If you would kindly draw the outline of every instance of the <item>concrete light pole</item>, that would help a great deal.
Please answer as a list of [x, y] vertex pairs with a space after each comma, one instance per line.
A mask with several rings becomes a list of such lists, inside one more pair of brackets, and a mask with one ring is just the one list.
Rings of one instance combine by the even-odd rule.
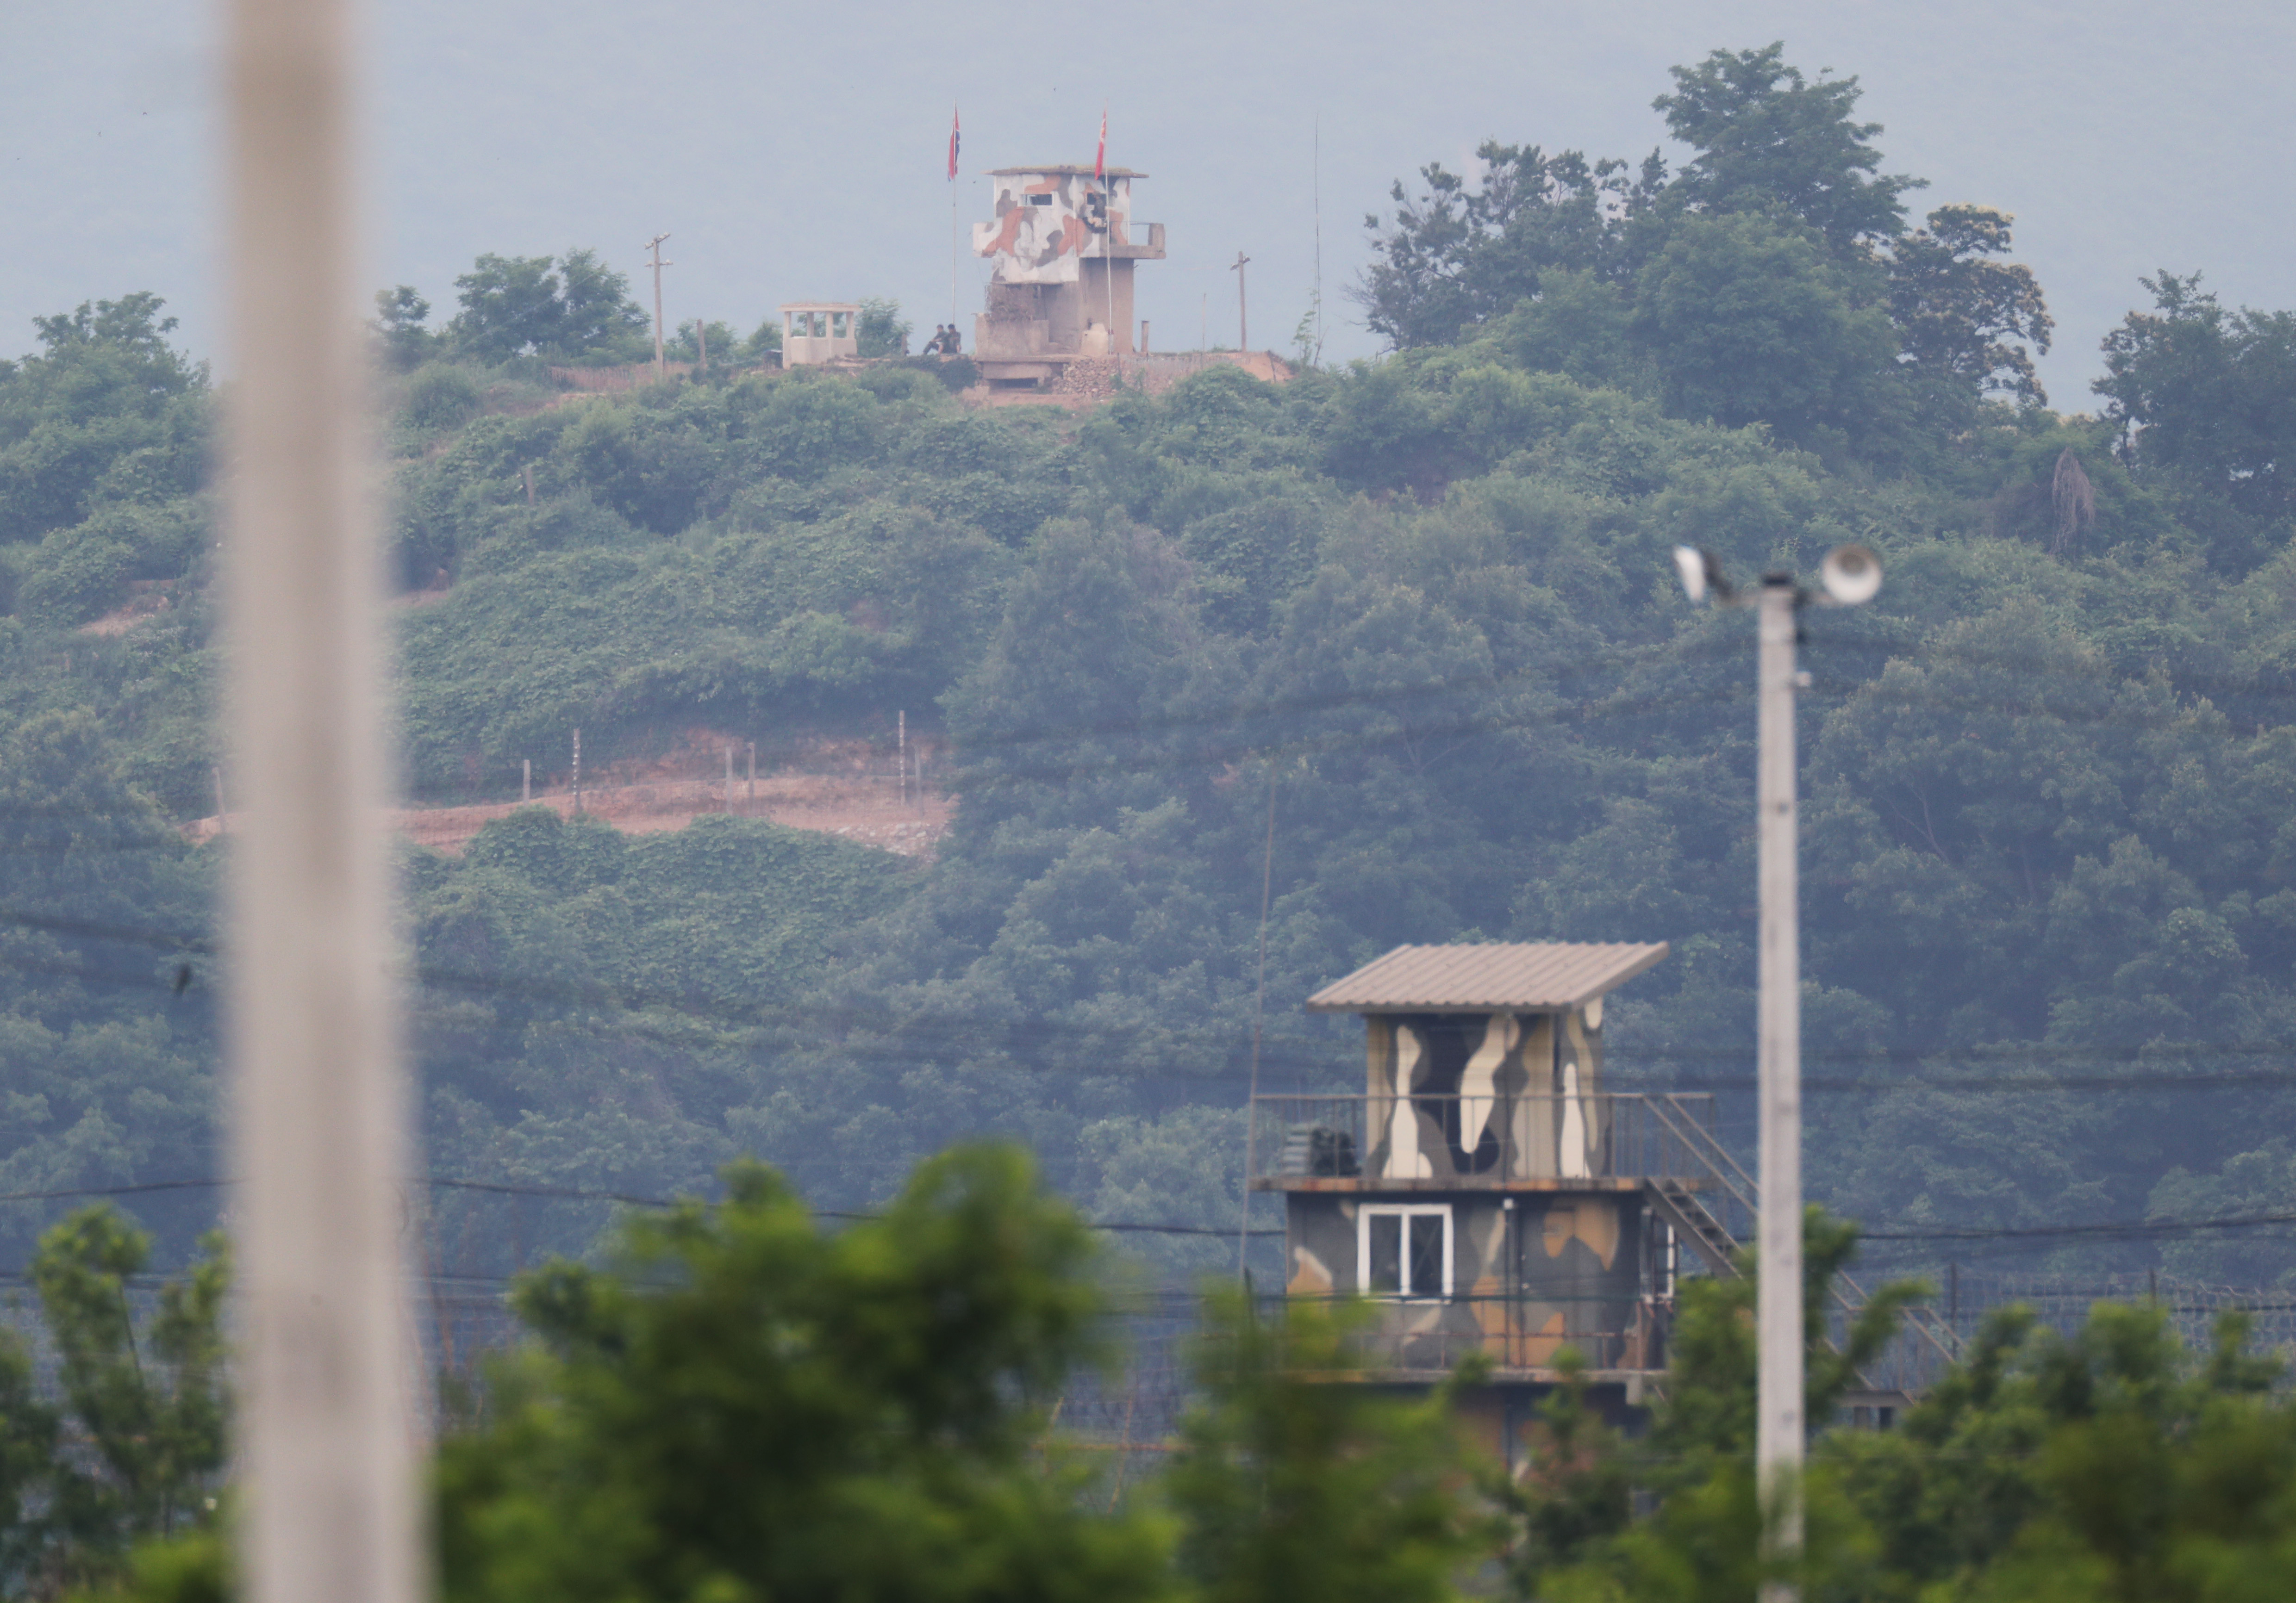
[[[1755, 606], [1758, 615], [1758, 1061], [1759, 1215], [1758, 1228], [1758, 1407], [1756, 1463], [1772, 1562], [1792, 1560], [1804, 1543], [1801, 1479], [1806, 1443], [1802, 1225], [1797, 778], [1795, 730], [1799, 611], [1804, 604], [1860, 605], [1879, 592], [1879, 560], [1864, 546], [1845, 545], [1829, 553], [1820, 568], [1824, 594], [1812, 596], [1788, 572], [1768, 572], [1755, 597], [1742, 597], [1727, 584], [1712, 553], [1681, 546], [1674, 552], [1685, 592], [1694, 603], [1711, 593], [1718, 607]], [[1764, 1603], [1787, 1603], [1798, 1594], [1790, 1583], [1772, 1582], [1763, 1586]]]

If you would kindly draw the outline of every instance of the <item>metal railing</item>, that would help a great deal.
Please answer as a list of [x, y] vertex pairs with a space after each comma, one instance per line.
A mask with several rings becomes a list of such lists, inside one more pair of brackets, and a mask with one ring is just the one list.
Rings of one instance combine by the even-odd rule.
[[[1472, 1185], [1528, 1179], [1640, 1181], [1660, 1191], [1662, 1206], [1697, 1239], [1683, 1241], [1685, 1259], [1702, 1239], [1711, 1250], [1716, 1272], [1735, 1273], [1737, 1251], [1754, 1239], [1759, 1184], [1716, 1134], [1712, 1096], [1678, 1093], [1525, 1094], [1481, 1097], [1451, 1094], [1395, 1096], [1261, 1096], [1252, 1102], [1250, 1179], [1268, 1185], [1347, 1179]], [[1958, 1333], [1931, 1308], [1909, 1308], [1891, 1350], [1868, 1370], [1878, 1384], [1919, 1388], [1960, 1354]], [[1845, 1273], [1833, 1282], [1827, 1315], [1837, 1341], [1867, 1303], [1865, 1288]], [[1414, 1349], [1487, 1350], [1500, 1362], [1499, 1337], [1425, 1329], [1408, 1333]], [[1597, 1367], [1640, 1367], [1591, 1352], [1585, 1355]], [[1398, 1367], [1426, 1367], [1398, 1357]]]
[[[1732, 1250], [1754, 1239], [1759, 1210], [1759, 1184], [1712, 1133], [1710, 1107], [1702, 1118], [1679, 1107], [1684, 1098], [1667, 1095], [1653, 1099], [1657, 1114], [1707, 1164], [1713, 1182], [1703, 1195], [1691, 1201], [1719, 1231], [1722, 1243]], [[1869, 1368], [1891, 1377], [1882, 1384], [1918, 1388], [1932, 1379], [1939, 1368], [1957, 1359], [1961, 1345], [1958, 1336], [1931, 1307], [1907, 1308], [1898, 1335], [1881, 1362]], [[1828, 1325], [1840, 1337], [1865, 1308], [1869, 1294], [1847, 1272], [1837, 1274], [1832, 1286]]]
[[1275, 1182], [1323, 1179], [1480, 1182], [1578, 1179], [1664, 1181], [1700, 1190], [1714, 1180], [1711, 1096], [1653, 1096], [1639, 1093], [1449, 1095], [1260, 1096], [1251, 1107], [1250, 1179]]

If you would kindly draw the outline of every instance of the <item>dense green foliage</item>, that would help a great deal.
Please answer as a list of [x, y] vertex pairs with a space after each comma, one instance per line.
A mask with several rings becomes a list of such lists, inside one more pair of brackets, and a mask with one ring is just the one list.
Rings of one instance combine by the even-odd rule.
[[1161, 1536], [1152, 1521], [1094, 1518], [1070, 1476], [1046, 1473], [1039, 1461], [1049, 1403], [1070, 1370], [1088, 1357], [1094, 1332], [1086, 1234], [1071, 1213], [1032, 1195], [1025, 1164], [1012, 1153], [955, 1154], [925, 1165], [884, 1216], [824, 1236], [789, 1190], [757, 1167], [730, 1173], [725, 1205], [635, 1222], [620, 1232], [618, 1273], [561, 1264], [529, 1280], [519, 1303], [543, 1345], [498, 1380], [490, 1424], [442, 1450], [438, 1501], [447, 1599], [699, 1598], [1145, 1599], [1158, 1594]]
[[[764, 823], [711, 815], [674, 833], [627, 837], [603, 824], [534, 808], [489, 827], [458, 860], [420, 855], [406, 865], [408, 912], [430, 1004], [418, 1014], [416, 1052], [428, 1068], [422, 1133], [430, 1172], [558, 1190], [586, 1188], [644, 1195], [702, 1188], [729, 1157], [764, 1148], [779, 1085], [762, 1072], [755, 1043], [782, 1029], [839, 935], [898, 902], [907, 888], [906, 864], [868, 848]], [[601, 1221], [597, 1207], [574, 1200], [519, 1206], [507, 1235], [500, 1197], [443, 1192], [432, 1198], [431, 1234], [439, 1268], [460, 1274], [508, 1272], [545, 1243], [577, 1249]]]
[[[2241, 1603], [2279, 1597], [2296, 1528], [2296, 1413], [2278, 1362], [2248, 1354], [2236, 1315], [2204, 1354], [2184, 1352], [2158, 1307], [2100, 1304], [2068, 1335], [2005, 1310], [1894, 1430], [1824, 1429], [1801, 1485], [1808, 1541], [1790, 1565], [1766, 1559], [1751, 1466], [1755, 1394], [1751, 1278], [1685, 1283], [1671, 1366], [1643, 1432], [1629, 1440], [1595, 1412], [1575, 1354], [1525, 1436], [1522, 1473], [1512, 1475], [1466, 1428], [1480, 1366], [1413, 1399], [1367, 1383], [1349, 1338], [1359, 1309], [1213, 1296], [1195, 1360], [1196, 1398], [1159, 1464], [1128, 1483], [1060, 1427], [1061, 1400], [1091, 1385], [1108, 1298], [1079, 1217], [1040, 1191], [1019, 1153], [962, 1149], [923, 1165], [882, 1215], [825, 1231], [778, 1178], [757, 1165], [728, 1171], [726, 1199], [626, 1222], [600, 1265], [556, 1263], [525, 1277], [516, 1297], [529, 1340], [496, 1362], [484, 1411], [440, 1444], [434, 1503], [442, 1593], [447, 1599], [1128, 1599], [1168, 1603], [1276, 1603], [1302, 1597], [1443, 1603], [1471, 1595], [1550, 1603], [1742, 1603], [1764, 1578], [1793, 1581], [1813, 1603], [1943, 1603], [2046, 1599]], [[1888, 1288], [1836, 1345], [1816, 1316], [1855, 1233], [1812, 1210], [1807, 1252], [1809, 1417], [1826, 1423], [1915, 1288]], [[107, 1596], [148, 1603], [209, 1603], [226, 1595], [227, 1553], [210, 1525], [144, 1547]]]
[[[1675, 175], [1510, 147], [1382, 232], [1378, 266], [1456, 303], [1388, 360], [1267, 386], [1225, 368], [1089, 412], [965, 406], [928, 365], [889, 361], [854, 376], [725, 369], [625, 397], [566, 397], [535, 356], [631, 322], [625, 290], [590, 257], [479, 263], [445, 336], [400, 292], [382, 300], [395, 568], [424, 603], [398, 611], [406, 773], [427, 800], [511, 797], [523, 759], [554, 773], [577, 727], [594, 764], [659, 756], [698, 730], [775, 752], [815, 735], [886, 735], [897, 712], [947, 742], [959, 816], [929, 868], [743, 823], [641, 841], [518, 819], [454, 860], [409, 855], [425, 1141], [437, 1175], [652, 1193], [697, 1183], [737, 1150], [779, 1160], [823, 1204], [869, 1204], [958, 1133], [1011, 1133], [1101, 1218], [1233, 1227], [1270, 791], [1275, 810], [1263, 1075], [1276, 1088], [1344, 1087], [1354, 1059], [1340, 1026], [1299, 1019], [1300, 997], [1398, 940], [1667, 938], [1675, 956], [1619, 998], [1610, 1035], [1621, 1084], [1742, 1086], [1751, 1017], [1750, 634], [1741, 616], [1690, 610], [1671, 585], [1670, 545], [1703, 544], [1742, 580], [1861, 538], [1890, 568], [1877, 605], [1807, 617], [1807, 1001], [1816, 1194], [1894, 1234], [2290, 1209], [2296, 1187], [2266, 1062], [2296, 1031], [2295, 733], [2296, 573], [2274, 460], [2284, 317], [2226, 309], [2175, 274], [2107, 344], [2102, 416], [2052, 413], [2023, 383], [2046, 315], [1997, 214], [1948, 204], [1913, 228], [1848, 79], [1804, 79], [1772, 48], [1685, 67], [1660, 109], [1696, 155]], [[24, 1190], [209, 1175], [214, 848], [168, 827], [215, 810], [206, 388], [146, 295], [43, 322], [40, 352], [0, 370], [0, 537], [14, 609], [0, 628], [0, 774], [13, 879], [1, 978], [6, 1165]], [[557, 1201], [452, 1225], [494, 1253], [581, 1246], [603, 1215]], [[2157, 1249], [2183, 1272], [2263, 1282], [2292, 1272], [2271, 1243], [2228, 1231]], [[2064, 1264], [2142, 1264], [2156, 1249], [2102, 1239], [2061, 1249]], [[203, 1203], [150, 1210], [169, 1252], [187, 1251]], [[1227, 1247], [1179, 1237], [1154, 1249], [1174, 1266], [1218, 1261]]]
[[1878, 173], [1877, 124], [1855, 122], [1856, 78], [1807, 80], [1775, 45], [1673, 69], [1676, 90], [1654, 102], [1674, 137], [1698, 153], [1671, 178], [1656, 151], [1641, 164], [1486, 141], [1474, 183], [1431, 163], [1415, 196], [1398, 180], [1390, 217], [1367, 217], [1375, 257], [1357, 291], [1369, 326], [1402, 349], [1455, 343], [1530, 306], [1545, 365], [1661, 397], [1675, 413], [1732, 426], [1760, 421], [1782, 437], [1834, 454], [1846, 446], [1877, 462], [1924, 450], [1919, 436], [1971, 424], [1980, 397], [1996, 391], [2031, 403], [2042, 399], [2028, 346], [2046, 353], [2053, 326], [2030, 270], [2007, 261], [2010, 218], [1983, 207], [1948, 204], [1909, 230], [1903, 197], [1923, 181]]
[[1362, 1365], [1348, 1339], [1362, 1310], [1304, 1303], [1299, 1308], [1259, 1311], [1233, 1292], [1211, 1302], [1197, 1358], [1198, 1403], [1185, 1419], [1175, 1454], [1157, 1489], [1181, 1523], [1177, 1563], [1190, 1593], [1208, 1603], [1274, 1603], [1303, 1596], [1342, 1603], [1441, 1603], [1455, 1596], [1462, 1570], [1487, 1553], [1495, 1522], [1459, 1494], [1469, 1462], [1452, 1409], [1457, 1389], [1474, 1371], [1421, 1398], [1401, 1398], [1348, 1380]]
[[[228, 1272], [220, 1239], [209, 1239], [204, 1259], [148, 1297], [131, 1295], [149, 1261], [153, 1242], [112, 1209], [98, 1206], [78, 1211], [43, 1237], [28, 1277], [38, 1297], [40, 1350], [12, 1330], [0, 1329], [0, 1583], [11, 1597], [47, 1597], [119, 1574], [133, 1544], [207, 1529], [211, 1524], [226, 1452], [226, 1351], [221, 1321]], [[40, 1385], [35, 1372], [41, 1358], [53, 1363], [53, 1385]]]

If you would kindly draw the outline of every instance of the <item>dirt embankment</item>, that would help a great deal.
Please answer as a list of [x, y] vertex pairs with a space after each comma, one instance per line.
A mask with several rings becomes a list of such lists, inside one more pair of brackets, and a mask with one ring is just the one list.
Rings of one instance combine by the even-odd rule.
[[[594, 779], [585, 774], [580, 810], [628, 833], [676, 830], [705, 814], [733, 814], [840, 837], [900, 855], [930, 858], [954, 818], [955, 800], [911, 775], [905, 788], [895, 760], [866, 741], [819, 742], [779, 770], [748, 779], [745, 749], [707, 731], [695, 731], [672, 756], [652, 763], [615, 765]], [[421, 846], [456, 853], [488, 822], [506, 816], [523, 804], [507, 800], [474, 805], [404, 808], [392, 814], [396, 829]], [[537, 778], [532, 803], [570, 816], [575, 809], [572, 789], [562, 774], [546, 785]], [[185, 826], [193, 838], [208, 838], [239, 822], [236, 812], [226, 819], [206, 817]], [[920, 741], [910, 751], [927, 772], [938, 767], [938, 749]], [[729, 744], [738, 748], [730, 797], [721, 753]]]

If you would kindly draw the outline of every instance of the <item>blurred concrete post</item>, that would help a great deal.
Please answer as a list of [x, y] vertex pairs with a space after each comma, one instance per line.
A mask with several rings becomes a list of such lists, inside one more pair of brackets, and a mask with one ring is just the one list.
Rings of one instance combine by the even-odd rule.
[[232, 861], [230, 1092], [240, 1190], [234, 1222], [245, 1319], [238, 1446], [246, 1498], [237, 1522], [245, 1597], [256, 1603], [414, 1603], [422, 1591], [401, 1253], [404, 1116], [394, 989], [378, 642], [381, 561], [365, 498], [366, 377], [358, 300], [353, 29], [348, 0], [226, 0], [229, 356], [226, 571], [234, 779], [246, 816]]

